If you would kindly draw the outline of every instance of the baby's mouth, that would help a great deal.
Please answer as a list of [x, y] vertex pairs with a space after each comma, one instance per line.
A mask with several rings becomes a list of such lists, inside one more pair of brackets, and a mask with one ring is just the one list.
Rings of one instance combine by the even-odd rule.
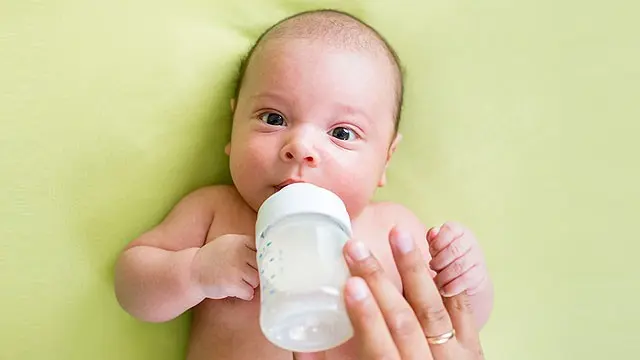
[[301, 180], [289, 179], [275, 186], [274, 187], [276, 191], [277, 192], [281, 190], [287, 186], [292, 184], [305, 182]]

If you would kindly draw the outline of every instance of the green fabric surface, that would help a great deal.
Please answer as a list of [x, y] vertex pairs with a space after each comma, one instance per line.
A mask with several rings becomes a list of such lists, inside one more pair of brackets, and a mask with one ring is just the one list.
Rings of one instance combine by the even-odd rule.
[[266, 27], [285, 16], [306, 9], [337, 6], [369, 21], [393, 43], [407, 68], [406, 108], [401, 129], [405, 137], [390, 167], [389, 184], [377, 196], [407, 204], [430, 226], [452, 218], [470, 226], [480, 238], [496, 288], [495, 310], [482, 336], [488, 359], [499, 360], [634, 358], [640, 351], [640, 304], [638, 213], [639, 204], [640, 62], [638, 2], [526, 1], [266, 1], [244, 2], [186, 0], [89, 2], [76, 0], [45, 1], [0, 1], [0, 324], [0, 359], [180, 359], [186, 346], [188, 315], [164, 325], [137, 322], [120, 309], [113, 295], [113, 264], [121, 247], [141, 232], [159, 222], [177, 200], [199, 186], [230, 181], [223, 149], [230, 132], [229, 96], [240, 56]]

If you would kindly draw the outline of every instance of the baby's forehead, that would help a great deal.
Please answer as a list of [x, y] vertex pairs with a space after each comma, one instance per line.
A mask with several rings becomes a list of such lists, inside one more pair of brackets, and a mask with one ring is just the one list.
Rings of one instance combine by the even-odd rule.
[[[389, 86], [393, 88], [396, 102], [395, 118], [399, 120], [403, 96], [403, 77], [400, 62], [396, 53], [383, 37], [374, 29], [360, 20], [350, 15], [330, 10], [317, 10], [292, 16], [274, 25], [261, 35], [242, 62], [235, 92], [236, 99], [240, 94], [240, 90], [246, 77], [265, 75], [263, 66], [259, 66], [261, 71], [253, 72], [248, 69], [257, 67], [253, 60], [265, 61], [264, 51], [293, 42], [303, 40], [317, 47], [328, 47], [333, 50], [372, 55], [367, 59], [376, 58], [381, 67], [387, 66], [391, 73], [382, 69], [374, 77], [391, 75]], [[277, 60], [278, 56], [277, 52], [271, 52], [267, 57], [269, 61]], [[366, 57], [362, 57], [361, 61], [367, 61]]]
[[276, 38], [265, 42], [261, 48], [256, 51], [245, 73], [247, 84], [280, 88], [287, 85], [304, 83], [310, 81], [320, 81], [316, 84], [324, 84], [331, 79], [333, 86], [347, 82], [371, 83], [376, 85], [363, 90], [372, 90], [395, 91], [396, 83], [394, 68], [390, 62], [381, 54], [364, 49], [354, 49], [335, 46], [322, 40], [315, 39], [311, 40], [296, 38]]
[[335, 50], [354, 51], [368, 53], [376, 55], [383, 55], [393, 62], [394, 60], [389, 51], [384, 40], [373, 29], [353, 18], [342, 14], [320, 12], [293, 17], [278, 24], [263, 34], [254, 47], [254, 52], [259, 52], [265, 48], [272, 47], [273, 43], [281, 45], [301, 40], [305, 40], [318, 47], [329, 47]]
[[353, 18], [339, 14], [326, 14], [318, 13], [291, 18], [277, 25], [267, 32], [261, 40], [265, 42], [275, 39], [297, 39], [318, 40], [322, 43], [338, 48], [353, 50], [359, 50], [380, 51], [385, 49], [384, 42], [374, 30]]
[[[361, 39], [354, 42], [343, 34], [338, 34], [306, 36], [306, 33], [292, 32], [279, 32], [262, 39], [260, 43], [254, 50], [245, 70], [246, 80], [256, 80], [262, 78], [277, 77], [292, 70], [299, 71], [316, 70], [319, 63], [337, 63], [348, 61], [347, 68], [354, 64], [362, 68], [375, 69], [368, 74], [375, 78], [382, 79], [387, 87], [395, 89], [399, 83], [396, 66], [387, 55], [382, 47]], [[340, 71], [340, 65], [327, 68], [323, 68], [324, 71]]]
[[[262, 43], [255, 51], [250, 61], [255, 63], [292, 60], [290, 58], [299, 58], [299, 53], [305, 53], [304, 60], [310, 60], [311, 57], [316, 60], [341, 56], [344, 57], [349, 57], [352, 62], [365, 62], [378, 67], [382, 67], [393, 68], [393, 65], [382, 52], [375, 49], [346, 46], [321, 39], [311, 39], [295, 37], [287, 37], [285, 38], [275, 38], [269, 39]], [[312, 65], [314, 61], [307, 61], [302, 63]]]

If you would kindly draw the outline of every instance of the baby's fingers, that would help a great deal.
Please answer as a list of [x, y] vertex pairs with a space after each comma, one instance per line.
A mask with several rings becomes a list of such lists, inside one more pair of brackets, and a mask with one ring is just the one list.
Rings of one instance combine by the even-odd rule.
[[462, 236], [452, 240], [446, 247], [440, 250], [438, 254], [434, 255], [430, 263], [431, 268], [436, 271], [440, 271], [453, 264], [457, 259], [461, 258], [467, 254], [473, 249], [475, 242], [471, 237], [466, 236]]
[[243, 280], [255, 289], [258, 286], [260, 282], [259, 278], [259, 274], [257, 270], [251, 266], [247, 265], [244, 269], [243, 274]]
[[431, 256], [435, 258], [439, 253], [443, 250], [454, 240], [464, 234], [464, 228], [456, 223], [451, 222], [447, 222], [439, 228], [438, 227], [430, 229], [427, 235], [427, 240], [429, 244], [429, 249]]
[[434, 280], [436, 284], [439, 289], [450, 282], [454, 280], [468, 271], [477, 264], [472, 261], [472, 257], [467, 254], [455, 260], [439, 272], [437, 274]]
[[230, 292], [230, 296], [232, 296], [244, 300], [248, 301], [252, 300], [255, 294], [255, 291], [253, 286], [244, 280], [240, 280], [237, 284], [231, 286]]
[[448, 297], [454, 296], [466, 291], [467, 290], [475, 289], [482, 284], [485, 280], [486, 272], [482, 270], [482, 266], [478, 265], [473, 267], [469, 270], [463, 274], [447, 284], [442, 287], [440, 291], [443, 296]]
[[257, 264], [256, 251], [248, 247], [244, 249], [244, 259], [247, 264], [257, 271], [258, 268]]

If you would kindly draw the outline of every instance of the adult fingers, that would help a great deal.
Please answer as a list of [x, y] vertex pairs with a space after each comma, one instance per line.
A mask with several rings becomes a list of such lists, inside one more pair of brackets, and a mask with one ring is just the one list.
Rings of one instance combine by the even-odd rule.
[[416, 359], [431, 359], [424, 354], [429, 354], [429, 349], [418, 321], [413, 311], [402, 295], [385, 275], [381, 265], [364, 245], [363, 243], [350, 241], [345, 246], [346, 259], [352, 274], [363, 278], [366, 282], [378, 305], [391, 335], [403, 360]]
[[294, 360], [325, 360], [326, 356], [325, 352], [317, 352], [315, 353], [294, 353], [293, 356]]
[[[414, 241], [408, 233], [393, 229], [390, 234], [390, 242], [395, 261], [402, 281], [405, 297], [413, 309], [420, 323], [426, 337], [436, 337], [448, 334], [454, 329], [451, 319], [433, 280], [430, 276], [426, 260], [422, 256]], [[460, 352], [460, 346], [454, 338], [442, 344], [432, 344], [431, 349], [434, 359], [441, 360], [459, 359], [454, 356]]]
[[352, 324], [359, 349], [359, 358], [364, 360], [387, 359], [391, 360], [396, 359], [401, 359], [397, 348], [390, 334], [381, 311], [364, 280], [358, 277], [353, 277], [348, 280], [345, 289], [345, 301], [347, 312]]
[[456, 331], [456, 337], [459, 344], [470, 352], [470, 353], [475, 355], [474, 359], [484, 359], [483, 352], [480, 341], [478, 329], [477, 329], [473, 312], [469, 297], [464, 293], [448, 298], [444, 298], [444, 303]]

